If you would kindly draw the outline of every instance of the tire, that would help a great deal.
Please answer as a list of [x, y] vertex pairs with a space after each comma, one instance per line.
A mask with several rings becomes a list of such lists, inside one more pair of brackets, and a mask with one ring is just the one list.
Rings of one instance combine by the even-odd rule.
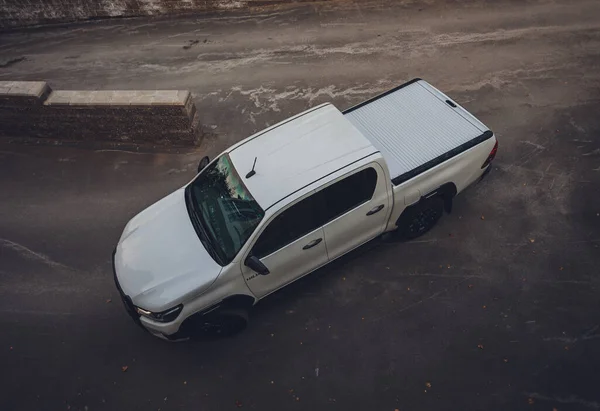
[[242, 331], [246, 328], [249, 321], [249, 313], [247, 309], [241, 308], [225, 308], [214, 313], [194, 319], [194, 337], [209, 338], [222, 338], [234, 336]]
[[408, 207], [402, 214], [397, 222], [398, 228], [397, 232], [399, 237], [404, 240], [412, 240], [428, 232], [436, 224], [443, 214], [444, 206], [444, 202], [442, 198], [438, 197], [432, 197], [432, 198], [424, 200], [413, 206]]

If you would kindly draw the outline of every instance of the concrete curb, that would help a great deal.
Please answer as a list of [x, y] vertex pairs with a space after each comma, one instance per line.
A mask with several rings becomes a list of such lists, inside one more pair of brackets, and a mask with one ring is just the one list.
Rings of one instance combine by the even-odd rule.
[[18, 81], [0, 81], [0, 136], [18, 138], [40, 138], [54, 140], [85, 141], [104, 141], [134, 143], [150, 143], [162, 145], [198, 145], [201, 138], [196, 110], [190, 91], [184, 90], [52, 90], [46, 82]]

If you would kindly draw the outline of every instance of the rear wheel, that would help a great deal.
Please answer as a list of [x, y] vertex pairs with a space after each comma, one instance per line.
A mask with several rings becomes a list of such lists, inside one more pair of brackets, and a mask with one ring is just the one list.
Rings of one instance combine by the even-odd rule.
[[405, 240], [410, 240], [418, 237], [429, 231], [437, 222], [442, 217], [444, 206], [444, 202], [442, 198], [438, 197], [432, 197], [406, 209], [400, 217], [397, 223], [398, 227], [398, 233], [399, 237]]

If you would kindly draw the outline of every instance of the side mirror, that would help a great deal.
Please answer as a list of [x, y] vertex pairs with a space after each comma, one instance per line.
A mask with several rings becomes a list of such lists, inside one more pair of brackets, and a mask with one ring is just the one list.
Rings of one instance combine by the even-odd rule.
[[198, 169], [197, 170], [199, 174], [208, 164], [209, 164], [210, 160], [208, 156], [204, 156], [200, 161], [198, 165]]
[[270, 274], [270, 272], [266, 266], [260, 261], [260, 259], [255, 256], [249, 256], [245, 261], [245, 265], [254, 271], [261, 275], [266, 275]]

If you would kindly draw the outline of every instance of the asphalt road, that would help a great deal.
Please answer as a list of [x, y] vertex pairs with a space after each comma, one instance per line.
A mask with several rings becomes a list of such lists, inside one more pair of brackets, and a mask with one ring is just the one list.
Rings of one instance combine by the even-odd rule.
[[[129, 19], [0, 34], [0, 79], [48, 80], [55, 88], [191, 88], [206, 128], [214, 134], [197, 149], [179, 153], [148, 152], [0, 144], [0, 320], [1, 410], [224, 410], [241, 408], [261, 410], [600, 410], [600, 295], [600, 3], [594, 0], [440, 2], [440, 1], [324, 5], [261, 11], [249, 16], [234, 14], [154, 20]], [[491, 176], [456, 199], [454, 210], [428, 235], [410, 243], [374, 242], [258, 304], [249, 329], [238, 337], [222, 341], [168, 344], [143, 333], [125, 314], [112, 280], [110, 254], [128, 218], [192, 178], [199, 157], [213, 155], [256, 130], [326, 100], [345, 108], [412, 77], [424, 77], [471, 110], [496, 132], [501, 147]]]

